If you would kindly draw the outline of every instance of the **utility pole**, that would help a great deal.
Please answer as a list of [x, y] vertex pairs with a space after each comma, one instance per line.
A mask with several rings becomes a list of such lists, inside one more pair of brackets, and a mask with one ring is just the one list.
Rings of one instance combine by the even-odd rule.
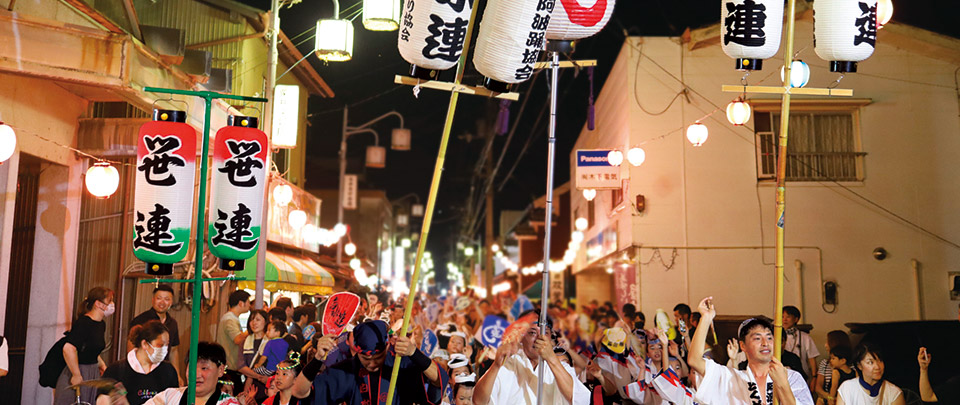
[[[274, 97], [276, 81], [276, 72], [278, 60], [278, 43], [280, 27], [279, 22], [279, 0], [272, 0], [268, 32], [270, 43], [265, 95], [268, 100], [264, 113], [264, 122], [263, 127], [269, 139], [273, 140], [273, 119]], [[261, 242], [258, 249], [255, 287], [256, 285], [254, 308], [262, 309], [268, 239], [268, 225], [261, 228]], [[269, 186], [270, 175], [266, 177], [267, 185], [264, 189], [264, 202], [262, 206], [262, 217], [265, 223], [269, 223], [269, 212], [270, 208], [269, 197], [271, 190]], [[266, 166], [269, 174], [271, 165], [272, 151], [267, 153]]]

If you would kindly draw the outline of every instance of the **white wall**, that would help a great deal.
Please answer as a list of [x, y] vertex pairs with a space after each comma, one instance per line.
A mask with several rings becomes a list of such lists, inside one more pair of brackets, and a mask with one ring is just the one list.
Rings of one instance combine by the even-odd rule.
[[[756, 154], [752, 129], [729, 125], [722, 110], [702, 122], [710, 128], [710, 138], [698, 149], [685, 140], [684, 127], [730, 102], [737, 94], [721, 93], [721, 84], [738, 84], [742, 75], [717, 45], [691, 51], [677, 38], [630, 38], [598, 100], [598, 117], [607, 99], [628, 104], [629, 120], [629, 140], [624, 140], [621, 127], [598, 124], [597, 134], [582, 133], [576, 148], [643, 146], [648, 156], [641, 168], [630, 168], [629, 202], [638, 194], [646, 196], [647, 210], [637, 216], [627, 210], [617, 215], [632, 222], [628, 236], [621, 226], [620, 244], [681, 247], [671, 268], [656, 260], [641, 269], [641, 308], [649, 313], [657, 308], [671, 309], [678, 301], [693, 305], [706, 294], [715, 296], [720, 313], [734, 315], [773, 314], [774, 186], [756, 180]], [[822, 344], [826, 333], [848, 322], [875, 322], [918, 319], [911, 258], [921, 262], [925, 319], [955, 319], [957, 302], [948, 300], [947, 271], [956, 271], [960, 250], [921, 233], [834, 184], [790, 182], [787, 189], [786, 246], [785, 258], [785, 304], [802, 307], [805, 322], [814, 324], [813, 337]], [[865, 157], [865, 181], [846, 185], [857, 193], [951, 241], [960, 241], [960, 215], [956, 210], [960, 192], [955, 163], [960, 147], [960, 111], [953, 75], [958, 66], [883, 44], [883, 31], [874, 57], [860, 64], [860, 73], [848, 75], [839, 87], [855, 89], [855, 96], [873, 101], [861, 110], [861, 138]], [[812, 51], [812, 23], [799, 21], [796, 47], [813, 70], [810, 86], [825, 87], [836, 78]], [[839, 283], [839, 305], [833, 314], [821, 308], [821, 251], [823, 279]], [[765, 62], [765, 70], [751, 75], [750, 84], [776, 85], [782, 57]], [[664, 113], [654, 116], [642, 111], [660, 112], [683, 86], [662, 69], [681, 79], [698, 93], [680, 99]], [[876, 261], [871, 254], [875, 247], [884, 247], [890, 254], [885, 261]], [[641, 249], [641, 261], [649, 261], [656, 249]], [[672, 249], [659, 249], [665, 263], [670, 264]], [[605, 218], [609, 204], [600, 203], [597, 218]], [[577, 193], [572, 203], [574, 207], [586, 202]], [[802, 278], [796, 274], [795, 260], [802, 262]], [[921, 86], [898, 79], [929, 83]], [[598, 231], [595, 227], [586, 234], [588, 239]]]

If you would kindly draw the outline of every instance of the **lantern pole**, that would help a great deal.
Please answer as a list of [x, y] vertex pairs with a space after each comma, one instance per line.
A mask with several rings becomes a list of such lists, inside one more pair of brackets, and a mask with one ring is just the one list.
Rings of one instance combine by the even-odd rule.
[[[278, 56], [279, 18], [279, 0], [272, 0], [271, 5], [269, 29], [270, 37], [270, 42], [266, 89], [270, 99], [267, 103], [264, 113], [264, 128], [271, 142], [273, 138], [273, 116], [274, 102], [273, 97], [276, 85], [276, 72]], [[257, 250], [254, 304], [254, 309], [262, 309], [264, 300], [263, 296], [265, 277], [267, 245], [269, 226], [261, 226], [261, 242]], [[269, 222], [270, 201], [269, 197], [271, 192], [270, 184], [272, 163], [272, 150], [267, 153], [265, 165], [268, 174], [265, 179], [266, 183], [264, 189], [261, 217], [262, 221]]]
[[787, 157], [787, 148], [790, 114], [791, 92], [790, 83], [794, 44], [795, 23], [795, 6], [796, 0], [788, 0], [786, 45], [784, 51], [784, 77], [783, 85], [785, 90], [782, 95], [781, 117], [777, 161], [776, 184], [776, 210], [777, 216], [776, 227], [776, 257], [775, 261], [776, 275], [774, 326], [774, 354], [777, 360], [781, 359], [782, 342], [781, 344], [783, 315], [784, 273], [784, 236], [786, 203], [785, 190], [785, 180]]
[[200, 320], [200, 311], [202, 291], [202, 282], [207, 281], [203, 277], [204, 236], [206, 212], [206, 193], [209, 151], [209, 144], [210, 122], [212, 103], [213, 99], [230, 99], [257, 102], [268, 102], [265, 98], [239, 96], [206, 91], [195, 91], [161, 88], [145, 87], [144, 92], [185, 95], [200, 97], [204, 99], [204, 126], [202, 134], [202, 151], [200, 157], [201, 166], [199, 175], [200, 179], [197, 206], [194, 272], [193, 287], [193, 298], [191, 315], [192, 319], [191, 327], [188, 372], [187, 403], [191, 404], [195, 403], [196, 396], [197, 360], [197, 347], [199, 342]]
[[[408, 296], [406, 302], [400, 336], [406, 336], [417, 291], [422, 263], [431, 225], [446, 154], [447, 147], [459, 98], [459, 91], [452, 91], [449, 104], [428, 198], [414, 265], [414, 271], [411, 277]], [[462, 80], [467, 62], [478, 7], [472, 7], [462, 52], [458, 63], [454, 85], [459, 86]], [[386, 405], [392, 405], [401, 361], [401, 357], [398, 353], [394, 359], [389, 386]]]
[[[556, 123], [559, 64], [559, 53], [554, 50], [550, 52], [551, 56], [550, 68], [551, 72], [550, 101], [550, 114], [548, 144], [546, 198], [544, 251], [542, 278], [539, 327], [541, 336], [548, 332], [547, 323], [547, 302], [549, 301], [550, 253], [552, 228], [551, 224], [552, 220], [554, 172]], [[542, 355], [539, 359], [538, 370], [537, 404], [541, 405], [543, 400], [544, 361]]]

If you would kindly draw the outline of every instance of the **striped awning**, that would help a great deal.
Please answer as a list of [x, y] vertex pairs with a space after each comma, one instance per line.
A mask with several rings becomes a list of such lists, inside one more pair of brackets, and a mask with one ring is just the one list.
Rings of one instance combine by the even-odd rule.
[[[332, 294], [335, 281], [331, 273], [309, 258], [295, 256], [277, 252], [267, 251], [264, 288], [270, 291], [280, 290], [327, 295]], [[245, 289], [255, 289], [256, 270], [257, 262], [256, 257], [246, 260], [243, 271], [236, 273], [237, 277], [243, 277], [247, 279], [239, 282], [239, 287]]]

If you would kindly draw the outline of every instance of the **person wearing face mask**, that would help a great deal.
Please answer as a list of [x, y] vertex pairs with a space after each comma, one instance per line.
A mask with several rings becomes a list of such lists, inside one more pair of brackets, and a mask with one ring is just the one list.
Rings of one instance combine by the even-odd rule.
[[[81, 313], [71, 327], [62, 350], [64, 361], [66, 365], [58, 378], [54, 394], [54, 405], [69, 405], [77, 402], [77, 390], [67, 388], [87, 380], [97, 379], [106, 368], [106, 364], [99, 356], [106, 346], [105, 335], [106, 324], [104, 318], [112, 315], [115, 311], [113, 290], [102, 287], [96, 287], [91, 289], [82, 303]], [[91, 403], [96, 401], [96, 389], [88, 386], [79, 387], [80, 400]]]
[[[194, 404], [213, 405], [241, 405], [237, 399], [223, 391], [223, 385], [220, 379], [226, 374], [226, 354], [224, 348], [217, 343], [200, 341], [197, 347], [196, 380], [195, 391], [196, 399]], [[174, 405], [187, 404], [187, 387], [177, 387], [166, 389], [147, 401], [145, 405]]]
[[152, 320], [140, 325], [135, 326], [130, 330], [129, 341], [136, 349], [129, 351], [125, 361], [121, 361], [113, 364], [104, 372], [103, 377], [113, 379], [123, 383], [127, 390], [127, 400], [132, 405], [141, 405], [158, 393], [170, 388], [179, 386], [177, 373], [173, 366], [164, 360], [167, 355], [170, 342], [170, 334], [167, 328], [158, 320]]
[[[151, 307], [131, 320], [129, 326], [131, 329], [138, 325], [142, 325], [152, 320], [158, 320], [165, 326], [170, 336], [169, 349], [167, 357], [164, 360], [170, 361], [178, 372], [181, 385], [185, 383], [182, 375], [180, 375], [176, 360], [180, 359], [178, 349], [180, 342], [179, 330], [177, 321], [171, 316], [167, 312], [173, 304], [174, 294], [172, 287], [168, 285], [159, 285], [154, 289]], [[136, 346], [129, 342], [128, 343], [127, 351], [133, 350]]]

